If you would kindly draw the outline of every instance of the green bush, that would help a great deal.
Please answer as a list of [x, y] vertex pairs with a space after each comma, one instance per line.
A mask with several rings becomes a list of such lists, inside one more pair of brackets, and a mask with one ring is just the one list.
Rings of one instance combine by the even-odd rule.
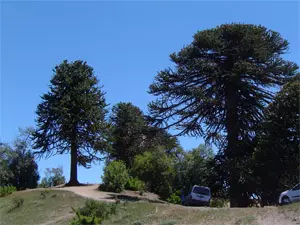
[[162, 147], [158, 147], [152, 152], [146, 152], [141, 155], [135, 157], [133, 165], [131, 169], [131, 174], [136, 177], [137, 177], [144, 182], [148, 190], [157, 194], [164, 199], [168, 198], [172, 192], [172, 185], [174, 180], [175, 174], [175, 170], [174, 170], [172, 158], [167, 155]]
[[210, 207], [216, 207], [218, 208], [227, 207], [227, 205], [229, 201], [225, 199], [221, 198], [212, 198], [210, 202]]
[[138, 179], [139, 178], [130, 177], [129, 178], [125, 186], [125, 189], [135, 191], [141, 191], [145, 190], [145, 186], [144, 182]]
[[99, 187], [105, 191], [120, 192], [124, 189], [129, 177], [128, 172], [125, 165], [122, 161], [113, 161], [107, 165], [104, 170], [104, 174], [102, 177], [103, 184]]
[[16, 191], [17, 191], [16, 187], [12, 186], [2, 186], [4, 187], [0, 187], [0, 197], [3, 197], [12, 193]]
[[181, 204], [180, 191], [176, 191], [172, 193], [168, 199], [167, 197], [167, 201], [170, 203], [175, 204]]
[[111, 215], [116, 213], [116, 204], [110, 204], [93, 200], [87, 200], [85, 203], [84, 207], [77, 209], [78, 210], [73, 209], [73, 210], [76, 214], [76, 216], [70, 224], [71, 225], [93, 224], [101, 224], [103, 220], [108, 218]]

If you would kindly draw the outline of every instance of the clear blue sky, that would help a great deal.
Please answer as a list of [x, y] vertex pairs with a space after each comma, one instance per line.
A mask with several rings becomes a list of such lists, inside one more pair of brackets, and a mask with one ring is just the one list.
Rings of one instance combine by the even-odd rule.
[[[220, 24], [235, 22], [261, 24], [273, 30], [280, 32], [290, 43], [290, 51], [285, 58], [299, 63], [299, 3], [295, 2], [235, 2], [121, 2], [75, 2], [1, 2], [1, 126], [0, 141], [11, 143], [18, 133], [18, 127], [35, 126], [35, 112], [37, 105], [41, 102], [40, 96], [47, 91], [53, 68], [65, 59], [73, 61], [79, 59], [85, 60], [95, 69], [95, 73], [104, 87], [107, 101], [111, 106], [120, 101], [131, 102], [139, 107], [146, 113], [147, 105], [152, 98], [147, 92], [148, 88], [158, 71], [172, 65], [169, 60], [169, 54], [180, 49], [192, 41], [192, 36], [196, 31], [215, 27]], [[39, 161], [39, 170], [42, 176], [45, 168], [63, 165], [65, 176], [69, 179], [69, 154]], [[100, 182], [103, 163], [88, 170], [79, 168], [79, 181], [84, 182]], [[181, 137], [180, 141], [185, 150], [195, 147], [202, 142], [202, 138]]]

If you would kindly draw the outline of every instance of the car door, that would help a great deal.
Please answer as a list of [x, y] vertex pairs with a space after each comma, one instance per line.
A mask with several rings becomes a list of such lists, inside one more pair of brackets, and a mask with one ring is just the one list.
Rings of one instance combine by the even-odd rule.
[[291, 201], [293, 202], [300, 201], [300, 184], [297, 185], [292, 188], [290, 196], [291, 196]]

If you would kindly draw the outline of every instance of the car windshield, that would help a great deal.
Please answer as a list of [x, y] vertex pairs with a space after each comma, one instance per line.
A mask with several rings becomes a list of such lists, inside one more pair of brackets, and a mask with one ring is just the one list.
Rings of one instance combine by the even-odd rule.
[[210, 193], [209, 189], [208, 188], [198, 187], [194, 187], [193, 192], [199, 194], [203, 195], [207, 195], [207, 197]]
[[295, 185], [292, 189], [293, 190], [299, 190], [300, 188], [300, 184]]

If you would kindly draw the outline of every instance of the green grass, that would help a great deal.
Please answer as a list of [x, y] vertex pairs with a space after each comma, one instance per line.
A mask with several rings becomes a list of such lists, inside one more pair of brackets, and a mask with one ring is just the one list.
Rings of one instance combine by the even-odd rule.
[[[251, 208], [217, 208], [219, 209], [185, 207], [177, 205], [153, 203], [143, 202], [139, 202], [119, 203], [117, 209], [117, 214], [104, 221], [103, 225], [115, 225], [119, 224], [126, 225], [144, 225], [149, 224], [164, 225], [187, 224], [234, 225], [260, 225], [264, 223], [261, 220], [267, 216], [272, 217], [278, 215], [282, 216], [289, 221], [300, 222], [300, 203], [279, 207]], [[70, 207], [77, 208], [83, 206], [86, 199], [66, 191], [55, 191], [43, 192], [42, 196], [40, 190], [26, 192], [16, 192], [6, 197], [0, 198], [0, 225], [9, 225], [52, 225], [56, 224], [67, 225], [72, 219], [75, 216]], [[17, 197], [24, 199], [24, 204], [8, 213], [9, 209], [13, 206], [13, 199]]]
[[[47, 225], [62, 224], [68, 224], [68, 221], [74, 216], [72, 212], [71, 206], [76, 207], [81, 206], [85, 203], [85, 199], [70, 192], [66, 191], [52, 191], [52, 190], [47, 193], [45, 198], [42, 198], [40, 191], [16, 192], [8, 196], [0, 198], [0, 225], [26, 225], [43, 224]], [[13, 205], [13, 199], [17, 197], [24, 199], [23, 205], [9, 212]]]

